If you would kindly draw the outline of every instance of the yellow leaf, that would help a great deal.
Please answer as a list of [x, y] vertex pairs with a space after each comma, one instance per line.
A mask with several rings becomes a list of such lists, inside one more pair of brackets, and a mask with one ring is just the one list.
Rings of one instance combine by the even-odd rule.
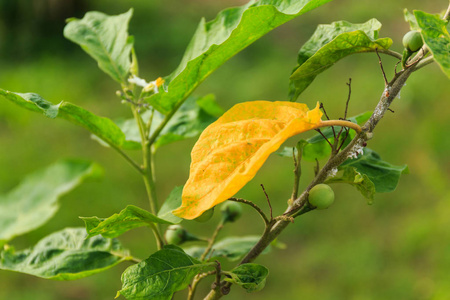
[[173, 211], [174, 215], [187, 219], [193, 219], [199, 216], [205, 211], [226, 200], [235, 194], [248, 182], [252, 179], [271, 153], [275, 152], [288, 138], [303, 132], [320, 127], [322, 123], [321, 118], [322, 114], [318, 103], [315, 109], [311, 110], [304, 104], [280, 101], [275, 102], [263, 101], [256, 101], [237, 104], [229, 110], [221, 117], [204, 130], [194, 147], [191, 154], [190, 176], [184, 187], [182, 195], [182, 205], [177, 209]]

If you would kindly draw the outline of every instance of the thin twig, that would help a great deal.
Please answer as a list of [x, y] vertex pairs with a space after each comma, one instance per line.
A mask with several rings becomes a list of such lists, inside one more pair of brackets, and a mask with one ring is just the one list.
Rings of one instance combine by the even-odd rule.
[[377, 51], [384, 54], [389, 55], [396, 58], [400, 60], [402, 59], [402, 54], [395, 51], [394, 51], [387, 49], [378, 49]]
[[[349, 103], [351, 96], [351, 78], [349, 78], [349, 82], [345, 84], [348, 86], [348, 95], [345, 107], [344, 118], [342, 119], [346, 120], [347, 116]], [[338, 143], [342, 132], [344, 127], [341, 127], [341, 128], [337, 136], [337, 140], [336, 143]], [[337, 149], [338, 152], [340, 148], [339, 146], [339, 149]]]
[[383, 66], [381, 58], [378, 52], [378, 48], [375, 48], [375, 51], [377, 55], [379, 60], [379, 64], [382, 72], [385, 84], [385, 86], [388, 86], [388, 82]]
[[264, 221], [265, 224], [268, 224], [270, 221], [267, 217], [266, 215], [261, 208], [251, 201], [240, 198], [236, 198], [232, 197], [233, 198], [228, 198], [228, 200], [238, 202], [243, 203], [250, 206], [256, 210], [260, 215]]
[[188, 297], [187, 300], [193, 300], [197, 286], [200, 282], [200, 281], [208, 276], [213, 275], [216, 273], [216, 270], [215, 270], [207, 272], [198, 274], [194, 277], [194, 278], [191, 285], [189, 287]]
[[332, 149], [333, 147], [333, 146], [326, 136], [322, 133], [320, 129], [314, 129], [318, 132], [322, 135], [322, 136], [327, 142], [330, 146]]
[[265, 195], [269, 206], [270, 212], [270, 220], [273, 220], [273, 213], [271, 204], [268, 194], [267, 194], [263, 184], [260, 184]]
[[207, 247], [203, 253], [200, 258], [200, 261], [204, 261], [206, 257], [210, 251], [219, 233], [223, 227], [223, 221], [221, 221], [216, 228], [209, 242]]
[[349, 129], [346, 127], [342, 127], [345, 128], [346, 132], [346, 136], [345, 136], [337, 150], [337, 152], [339, 152], [345, 142], [349, 135]]
[[[331, 120], [330, 119], [328, 115], [322, 102], [320, 103], [320, 107], [323, 111], [327, 119], [327, 120]], [[331, 126], [333, 133], [334, 138], [336, 138], [336, 132], [335, 134], [334, 126]]]

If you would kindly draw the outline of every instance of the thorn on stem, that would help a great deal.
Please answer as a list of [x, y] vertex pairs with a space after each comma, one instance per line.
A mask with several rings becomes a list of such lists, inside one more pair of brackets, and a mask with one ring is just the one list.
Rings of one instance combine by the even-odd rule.
[[393, 113], [395, 113], [395, 111], [389, 108], [388, 109], [389, 111]]

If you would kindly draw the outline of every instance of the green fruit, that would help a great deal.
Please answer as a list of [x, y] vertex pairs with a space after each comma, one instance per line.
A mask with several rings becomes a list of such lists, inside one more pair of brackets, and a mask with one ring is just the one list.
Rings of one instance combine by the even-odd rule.
[[242, 208], [240, 204], [236, 202], [232, 201], [228, 201], [221, 207], [221, 211], [223, 218], [223, 222], [235, 222], [242, 214]]
[[325, 209], [332, 205], [334, 201], [334, 193], [330, 186], [329, 186], [325, 184], [319, 184], [315, 186], [309, 191], [309, 193], [308, 200], [310, 204], [314, 206], [318, 209]]
[[214, 207], [204, 212], [198, 217], [193, 220], [200, 222], [205, 222], [209, 221], [212, 217], [214, 213]]
[[186, 240], [187, 231], [181, 226], [179, 225], [172, 225], [167, 228], [167, 229], [165, 233], [165, 237], [166, 241], [170, 244], [179, 245], [185, 242]]
[[410, 31], [404, 35], [403, 40], [403, 44], [406, 49], [411, 52], [415, 52], [419, 50], [423, 45], [423, 41], [420, 32], [416, 31]]

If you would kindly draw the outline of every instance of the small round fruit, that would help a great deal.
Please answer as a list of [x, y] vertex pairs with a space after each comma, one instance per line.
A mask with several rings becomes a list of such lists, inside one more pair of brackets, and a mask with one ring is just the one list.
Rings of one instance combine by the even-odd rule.
[[228, 201], [223, 204], [221, 208], [221, 212], [223, 217], [223, 222], [235, 222], [242, 214], [242, 208], [240, 204], [236, 202], [232, 201]]
[[203, 223], [209, 221], [212, 217], [214, 213], [214, 207], [204, 212], [198, 217], [193, 220]]
[[165, 233], [165, 237], [166, 241], [170, 244], [179, 245], [186, 241], [186, 231], [182, 226], [178, 225], [172, 225], [167, 228], [167, 229]]
[[334, 201], [334, 193], [330, 186], [329, 186], [325, 184], [319, 184], [315, 186], [309, 191], [309, 193], [308, 200], [310, 204], [314, 206], [318, 209], [325, 209], [332, 205]]
[[419, 50], [423, 45], [423, 41], [420, 32], [416, 31], [410, 31], [404, 35], [403, 40], [403, 44], [406, 49], [412, 52], [415, 52]]

